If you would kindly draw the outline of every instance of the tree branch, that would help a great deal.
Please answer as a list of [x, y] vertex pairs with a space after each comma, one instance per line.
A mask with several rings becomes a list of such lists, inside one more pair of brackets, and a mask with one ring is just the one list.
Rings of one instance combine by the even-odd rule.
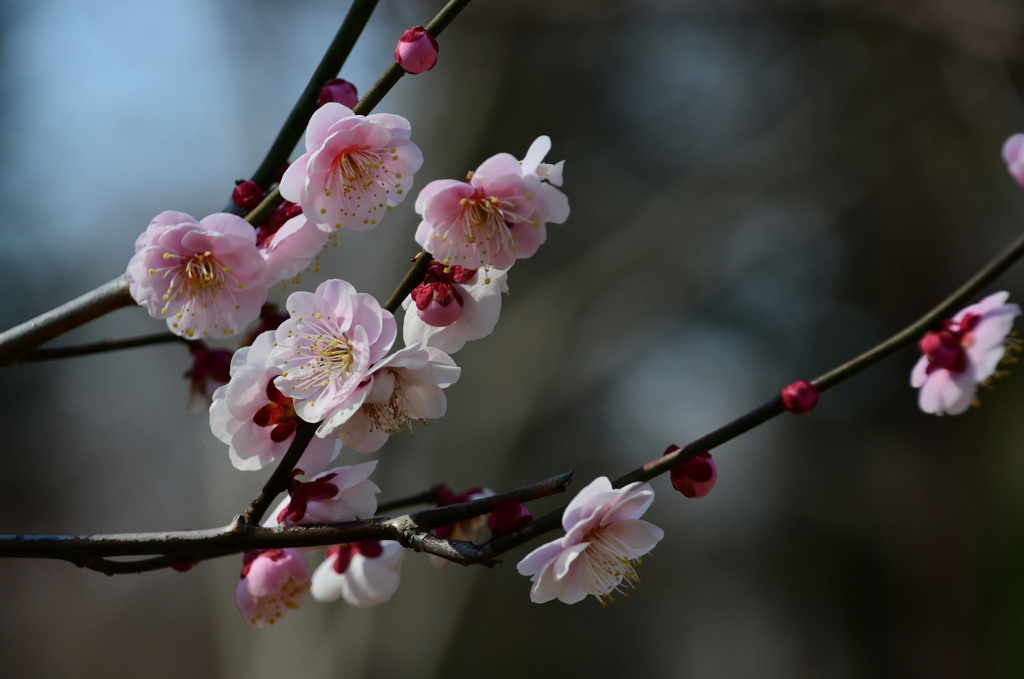
[[159, 333], [137, 337], [99, 341], [93, 343], [64, 347], [35, 349], [19, 358], [17, 362], [22, 363], [36, 362], [60, 359], [146, 346], [168, 343], [176, 343], [189, 344], [188, 340], [171, 333]]
[[[349, 542], [372, 540], [394, 540], [408, 548], [433, 554], [464, 565], [478, 564], [494, 565], [494, 559], [481, 554], [476, 546], [467, 542], [445, 540], [430, 533], [430, 529], [489, 513], [502, 500], [525, 502], [565, 491], [571, 481], [572, 473], [567, 473], [503, 493], [467, 502], [390, 518], [384, 517], [332, 525], [267, 528], [247, 523], [240, 516], [229, 526], [203, 530], [97, 535], [0, 535], [0, 558], [43, 558], [63, 560], [107, 574], [131, 573], [184, 564], [244, 551], [277, 548], [316, 547]], [[157, 556], [135, 562], [112, 562], [110, 557]]]
[[32, 349], [74, 328], [119, 308], [133, 305], [134, 301], [130, 296], [126, 277], [122, 275], [102, 286], [62, 305], [0, 334], [0, 364], [9, 365], [17, 362], [20, 357]]

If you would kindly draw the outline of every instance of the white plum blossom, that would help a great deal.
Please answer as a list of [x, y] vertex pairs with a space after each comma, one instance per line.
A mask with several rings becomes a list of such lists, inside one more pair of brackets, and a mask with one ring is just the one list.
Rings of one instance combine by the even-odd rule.
[[310, 585], [310, 575], [305, 558], [293, 549], [271, 549], [257, 552], [246, 552], [243, 567], [236, 590], [236, 604], [245, 621], [252, 627], [261, 627], [274, 624], [290, 609], [299, 608]]
[[570, 214], [567, 197], [552, 184], [561, 182], [562, 164], [548, 165], [540, 162], [550, 146], [550, 139], [541, 136], [531, 147], [526, 160], [522, 161], [507, 153], [498, 154], [485, 161], [473, 172], [467, 182], [444, 180], [431, 181], [418, 195], [414, 209], [423, 217], [415, 236], [419, 244], [445, 265], [460, 265], [468, 268], [499, 269], [508, 270], [516, 260], [532, 256], [546, 239], [546, 223], [564, 223]]
[[371, 518], [376, 513], [377, 505], [376, 494], [380, 492], [379, 487], [368, 479], [378, 463], [374, 461], [326, 470], [305, 483], [293, 478], [289, 491], [289, 496], [282, 501], [268, 518], [266, 526], [286, 526], [341, 523]]
[[[276, 331], [276, 345], [270, 354], [269, 362], [283, 372], [274, 382], [283, 394], [293, 399], [296, 414], [310, 423], [330, 419], [333, 412], [349, 407], [354, 393], [367, 376], [372, 366], [386, 355], [397, 335], [397, 325], [391, 313], [381, 308], [372, 296], [358, 292], [346, 281], [331, 279], [320, 284], [314, 293], [299, 291], [289, 296], [286, 306], [290, 316]], [[325, 435], [323, 427], [318, 433]]]
[[654, 492], [649, 483], [632, 483], [620, 489], [613, 489], [607, 477], [599, 477], [582, 490], [566, 507], [562, 522], [566, 536], [538, 547], [517, 564], [518, 573], [532, 577], [531, 601], [542, 604], [555, 598], [572, 605], [590, 595], [603, 599], [615, 591], [621, 591], [620, 586], [625, 578], [628, 587], [639, 580], [633, 565], [665, 536], [662, 529], [640, 518], [654, 500]]
[[266, 266], [256, 247], [256, 232], [243, 218], [225, 213], [210, 215], [198, 222], [191, 216], [180, 212], [166, 211], [156, 216], [147, 229], [136, 241], [136, 252], [129, 262], [126, 274], [132, 299], [146, 308], [152, 317], [166, 320], [170, 332], [189, 339], [200, 337], [223, 337], [233, 335], [259, 316], [260, 310], [267, 298]]
[[507, 272], [503, 270], [491, 270], [488, 275], [482, 270], [467, 269], [457, 265], [447, 267], [435, 262], [429, 269], [423, 281], [402, 304], [405, 309], [403, 336], [406, 346], [418, 343], [434, 347], [451, 354], [461, 349], [466, 342], [487, 336], [492, 332], [500, 316], [502, 293], [508, 293]]
[[[215, 391], [210, 409], [210, 423], [213, 434], [229, 446], [229, 456], [233, 466], [241, 470], [257, 470], [284, 457], [294, 437], [300, 419], [295, 412], [292, 400], [281, 393], [273, 382], [282, 372], [268, 362], [274, 343], [275, 331], [260, 334], [252, 346], [240, 348], [231, 359], [229, 382]], [[314, 437], [305, 450], [297, 466], [309, 473], [315, 473], [325, 468], [339, 453], [342, 444], [336, 438], [328, 439]]]
[[342, 598], [351, 605], [359, 607], [369, 607], [386, 602], [396, 590], [400, 581], [400, 566], [406, 552], [398, 543], [390, 541], [363, 541], [334, 546], [327, 550], [327, 559], [313, 572], [311, 594], [317, 601], [328, 602]]
[[437, 349], [415, 345], [392, 354], [373, 366], [346, 405], [333, 411], [320, 427], [324, 435], [337, 434], [345, 445], [361, 453], [369, 453], [379, 450], [390, 436], [401, 433], [407, 423], [442, 417], [446, 410], [446, 398], [442, 389], [458, 380], [461, 370], [447, 354]]
[[523, 173], [536, 175], [539, 179], [544, 180], [555, 186], [561, 186], [563, 182], [563, 174], [564, 160], [554, 164], [547, 164], [542, 162], [551, 148], [551, 141], [548, 136], [543, 135], [535, 140], [528, 150], [527, 154], [521, 162]]
[[1007, 336], [1011, 331], [1014, 318], [1022, 313], [1017, 304], [1006, 304], [1009, 292], [998, 292], [960, 311], [951, 319], [944, 321], [942, 330], [927, 333], [918, 344], [923, 354], [913, 369], [910, 382], [913, 387], [919, 388], [919, 406], [923, 412], [939, 415], [964, 413], [974, 401], [978, 384], [984, 382], [993, 376], [1008, 344]]
[[306, 152], [287, 168], [280, 182], [280, 193], [286, 199], [300, 204], [307, 218], [327, 232], [343, 228], [358, 231], [373, 228], [393, 206], [402, 202], [412, 186], [414, 173], [423, 165], [422, 151], [410, 140], [411, 125], [404, 117], [390, 114], [357, 115], [342, 104], [328, 102], [317, 110], [310, 119], [305, 136]]

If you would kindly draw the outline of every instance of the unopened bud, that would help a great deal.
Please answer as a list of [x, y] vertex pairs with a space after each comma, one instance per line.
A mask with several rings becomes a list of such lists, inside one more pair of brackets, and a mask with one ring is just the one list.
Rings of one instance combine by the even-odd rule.
[[349, 81], [339, 78], [335, 78], [324, 83], [320, 90], [317, 105], [318, 108], [329, 102], [339, 103], [350, 109], [354, 108], [359, 99], [356, 87]]
[[[671, 483], [674, 488], [688, 498], [699, 499], [705, 497], [715, 486], [717, 479], [717, 468], [709, 452], [703, 452], [691, 459], [677, 465], [670, 470]], [[673, 447], [666, 452], [673, 452]]]
[[811, 383], [802, 380], [793, 383], [783, 388], [780, 393], [785, 407], [788, 411], [799, 414], [808, 412], [814, 408], [818, 401], [818, 391]]
[[232, 200], [238, 207], [247, 212], [251, 211], [262, 202], [264, 195], [262, 190], [256, 182], [249, 180], [238, 183], [232, 193]]
[[421, 26], [417, 26], [404, 32], [395, 48], [395, 59], [403, 70], [412, 74], [418, 74], [431, 69], [436, 63], [438, 56], [438, 42]]
[[518, 530], [533, 522], [533, 517], [526, 506], [513, 500], [503, 500], [496, 505], [493, 511], [487, 518], [487, 524], [494, 538], [502, 537]]

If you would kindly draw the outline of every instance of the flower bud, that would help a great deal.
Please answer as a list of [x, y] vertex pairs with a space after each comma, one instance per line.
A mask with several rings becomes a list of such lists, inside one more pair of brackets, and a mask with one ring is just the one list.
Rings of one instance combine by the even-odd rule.
[[211, 349], [202, 340], [189, 343], [189, 348], [193, 358], [192, 368], [186, 372], [184, 376], [190, 378], [190, 402], [200, 396], [208, 407], [212, 400], [214, 391], [219, 387], [228, 383], [230, 376], [230, 366], [233, 352], [226, 349]]
[[802, 380], [793, 383], [783, 388], [780, 393], [785, 407], [788, 411], [799, 414], [808, 412], [814, 408], [818, 401], [818, 391], [811, 383]]
[[487, 518], [487, 523], [493, 538], [505, 536], [532, 523], [533, 517], [526, 506], [513, 500], [503, 500], [496, 505], [493, 511]]
[[321, 87], [317, 103], [318, 108], [329, 102], [339, 103], [350, 109], [354, 108], [359, 99], [356, 87], [349, 81], [339, 78], [335, 78], [328, 81]]
[[395, 59], [403, 70], [412, 74], [418, 74], [431, 69], [436, 63], [438, 55], [438, 42], [421, 26], [417, 26], [404, 32], [395, 48]]
[[1024, 134], [1016, 134], [1007, 139], [1003, 147], [1002, 152], [1003, 158], [1009, 172], [1021, 187], [1024, 188]]
[[[691, 459], [677, 465], [670, 470], [671, 483], [674, 488], [688, 498], [699, 499], [705, 497], [715, 486], [717, 479], [717, 468], [709, 452], [704, 452]], [[674, 445], [666, 453], [675, 451]]]
[[257, 183], [251, 180], [247, 180], [237, 184], [232, 193], [232, 200], [238, 207], [247, 212], [252, 210], [260, 204], [264, 196], [263, 191]]

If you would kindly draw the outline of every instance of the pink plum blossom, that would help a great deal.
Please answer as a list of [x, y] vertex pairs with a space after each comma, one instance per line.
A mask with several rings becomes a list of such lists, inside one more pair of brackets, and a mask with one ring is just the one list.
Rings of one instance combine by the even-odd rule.
[[343, 228], [359, 231], [373, 228], [388, 210], [401, 202], [412, 185], [414, 173], [422, 166], [422, 152], [410, 139], [410, 124], [405, 118], [390, 114], [355, 115], [352, 110], [338, 103], [328, 102], [311, 116], [306, 132], [306, 152], [287, 169], [280, 182], [280, 193], [288, 200], [300, 203], [307, 218], [327, 232]]
[[911, 372], [911, 385], [919, 390], [919, 406], [923, 412], [939, 415], [964, 413], [974, 400], [978, 385], [993, 376], [1005, 352], [1014, 318], [1022, 313], [1017, 304], [1005, 304], [1010, 293], [998, 292], [960, 311], [951, 319], [944, 321], [942, 330], [927, 333], [918, 344], [923, 354]]
[[599, 477], [582, 490], [566, 507], [562, 523], [567, 535], [535, 549], [516, 565], [519, 573], [532, 577], [531, 601], [541, 604], [556, 598], [568, 604], [579, 602], [589, 594], [603, 599], [619, 589], [624, 578], [631, 589], [638, 580], [634, 565], [665, 536], [660, 528], [639, 518], [653, 502], [654, 492], [649, 483], [632, 483], [620, 489], [613, 489], [607, 477]]
[[289, 296], [286, 307], [291, 317], [276, 330], [276, 343], [268, 361], [283, 372], [274, 382], [283, 394], [293, 399], [296, 413], [307, 422], [330, 421], [333, 412], [350, 407], [353, 396], [373, 365], [384, 357], [396, 338], [397, 326], [391, 313], [381, 308], [372, 296], [358, 292], [348, 283], [334, 278], [320, 284], [314, 293], [299, 291]]
[[[269, 331], [260, 335], [251, 347], [244, 347], [235, 352], [230, 365], [230, 382], [215, 391], [210, 409], [210, 423], [213, 434], [229, 446], [229, 457], [233, 465], [239, 470], [257, 470], [285, 456], [301, 419], [296, 415], [292, 400], [281, 393], [274, 383], [281, 371], [267, 362], [274, 345], [275, 331]], [[324, 469], [339, 453], [341, 445], [339, 440], [313, 437], [297, 465], [311, 474]]]
[[417, 343], [438, 348], [450, 354], [460, 350], [466, 342], [487, 336], [492, 332], [499, 318], [503, 293], [508, 293], [507, 272], [503, 270], [491, 270], [489, 276], [481, 270], [467, 269], [457, 265], [447, 267], [435, 262], [429, 269], [422, 284], [415, 289], [402, 305], [406, 309], [403, 327], [403, 337], [407, 346]]
[[261, 243], [260, 252], [266, 263], [268, 281], [272, 284], [294, 277], [309, 266], [322, 250], [330, 235], [308, 220], [301, 213], [287, 221], [277, 230]]
[[427, 419], [442, 417], [446, 410], [446, 398], [442, 390], [459, 379], [461, 370], [447, 354], [437, 349], [415, 345], [392, 354], [373, 366], [345, 406], [334, 410], [321, 426], [322, 435], [338, 434], [343, 444], [363, 454], [379, 450], [391, 435], [402, 433], [407, 423], [418, 421], [425, 424]]
[[313, 572], [311, 593], [315, 600], [324, 602], [336, 600], [340, 597], [353, 606], [366, 607], [382, 604], [388, 600], [396, 590], [400, 581], [400, 566], [406, 552], [398, 543], [390, 541], [364, 541], [334, 546], [327, 549], [327, 559]]
[[[289, 488], [289, 497], [282, 501], [272, 514], [267, 525], [282, 525], [286, 526], [339, 523], [371, 518], [376, 512], [377, 506], [376, 494], [380, 492], [379, 487], [368, 479], [378, 463], [374, 460], [366, 463], [335, 468], [322, 472], [304, 483], [293, 478]], [[296, 470], [294, 476], [303, 470]]]
[[436, 39], [432, 36], [421, 26], [417, 26], [404, 32], [396, 46], [394, 55], [395, 60], [404, 71], [411, 74], [418, 74], [433, 68], [438, 58], [439, 47]]
[[236, 589], [236, 604], [246, 622], [252, 627], [262, 627], [268, 624], [273, 625], [290, 609], [298, 609], [310, 584], [310, 575], [305, 558], [293, 549], [272, 549], [258, 552], [246, 552], [239, 582]]
[[547, 165], [540, 162], [551, 140], [542, 136], [534, 144], [523, 163], [508, 153], [492, 156], [471, 173], [468, 183], [454, 180], [440, 180], [429, 183], [417, 197], [415, 209], [423, 218], [416, 232], [416, 242], [446, 265], [457, 264], [468, 268], [507, 269], [518, 259], [531, 257], [546, 239], [546, 223], [563, 223], [570, 216], [567, 197], [552, 185], [554, 180], [561, 182], [561, 165]]
[[133, 299], [146, 308], [154, 318], [166, 319], [169, 331], [186, 338], [232, 335], [256, 318], [267, 297], [265, 265], [255, 245], [256, 235], [252, 227], [240, 217], [225, 213], [210, 215], [199, 222], [185, 213], [168, 211], [156, 216], [147, 229], [136, 241], [136, 252], [128, 264], [127, 277]]
[[1003, 158], [1007, 166], [1008, 171], [1022, 188], [1024, 188], [1024, 134], [1016, 134], [1007, 139], [1002, 149]]

